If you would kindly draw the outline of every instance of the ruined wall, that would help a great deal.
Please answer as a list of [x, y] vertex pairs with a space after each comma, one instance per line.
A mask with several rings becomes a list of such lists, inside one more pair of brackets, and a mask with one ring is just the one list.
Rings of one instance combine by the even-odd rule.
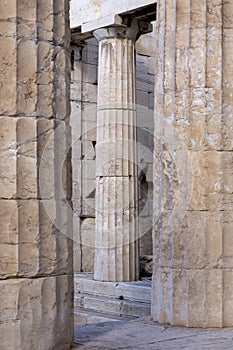
[[[98, 58], [98, 42], [94, 39], [89, 39], [83, 47], [73, 44], [71, 47], [72, 64], [71, 77], [71, 102], [72, 114], [71, 112], [73, 154], [72, 152], [73, 172], [73, 190], [74, 212], [75, 216], [74, 221], [74, 235], [75, 239], [74, 252], [74, 261], [75, 271], [93, 271], [94, 259], [95, 221], [95, 180], [96, 164], [95, 160], [96, 126], [97, 82]], [[136, 69], [137, 75], [136, 79], [137, 99], [138, 153], [138, 164], [140, 183], [140, 217], [139, 221], [141, 238], [140, 241], [140, 255], [152, 255], [152, 237], [151, 233], [152, 223], [152, 192], [153, 134], [154, 79], [155, 57], [155, 46], [154, 33], [143, 36], [137, 43], [137, 65]]]
[[1, 83], [0, 96], [0, 267], [0, 328], [1, 350], [24, 350], [71, 349], [73, 329], [72, 314], [72, 227], [70, 217], [70, 190], [69, 181], [70, 175], [68, 147], [69, 139], [69, 59], [68, 55], [69, 39], [69, 1], [52, 1], [42, 0], [22, 1], [11, 0], [0, 2], [0, 79]]

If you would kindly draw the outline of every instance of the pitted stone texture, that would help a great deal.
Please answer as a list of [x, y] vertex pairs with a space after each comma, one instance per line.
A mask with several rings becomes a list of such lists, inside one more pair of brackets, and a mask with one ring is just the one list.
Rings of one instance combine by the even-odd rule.
[[230, 272], [232, 261], [231, 229], [232, 225], [232, 162], [233, 158], [231, 121], [232, 117], [231, 89], [229, 82], [232, 72], [232, 64], [229, 60], [229, 53], [231, 46], [228, 35], [233, 29], [233, 6], [225, 1], [208, 1], [204, 3], [198, 0], [184, 4], [180, 0], [176, 5], [171, 1], [158, 1], [158, 28], [157, 32], [158, 44], [157, 78], [156, 82], [154, 183], [154, 278], [152, 304], [152, 318], [160, 323], [193, 327], [224, 327], [233, 325], [233, 318], [231, 313], [229, 288], [232, 284], [232, 277]]

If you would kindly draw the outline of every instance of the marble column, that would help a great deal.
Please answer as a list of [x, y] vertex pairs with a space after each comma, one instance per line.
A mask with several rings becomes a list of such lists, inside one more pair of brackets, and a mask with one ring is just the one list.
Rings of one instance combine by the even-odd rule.
[[190, 327], [226, 327], [233, 326], [233, 206], [233, 178], [232, 174], [233, 154], [233, 116], [232, 93], [233, 65], [231, 57], [233, 50], [232, 38], [233, 32], [233, 3], [223, 0], [193, 0], [185, 2], [180, 0], [159, 0], [157, 6], [158, 14], [157, 27], [158, 49], [157, 74], [155, 92], [156, 97], [155, 116], [154, 217], [154, 274], [152, 298], [152, 315], [154, 320], [164, 324], [180, 325]]
[[0, 328], [1, 350], [71, 349], [73, 340], [73, 320], [72, 311], [73, 307], [72, 244], [72, 227], [70, 215], [70, 188], [69, 149], [70, 140], [69, 119], [69, 1], [51, 1], [45, 0], [19, 1], [13, 0], [6, 3], [2, 1], [0, 5], [0, 17], [2, 25], [0, 29], [0, 79], [3, 83], [0, 90], [0, 269]]
[[133, 22], [131, 26], [114, 26], [95, 30], [94, 35], [99, 41], [98, 99], [97, 106], [97, 134], [96, 157], [96, 228], [95, 251], [94, 278], [101, 281], [133, 281], [138, 279], [139, 275], [138, 250], [138, 189], [136, 145], [136, 117], [135, 94], [135, 42], [141, 33], [137, 22]]

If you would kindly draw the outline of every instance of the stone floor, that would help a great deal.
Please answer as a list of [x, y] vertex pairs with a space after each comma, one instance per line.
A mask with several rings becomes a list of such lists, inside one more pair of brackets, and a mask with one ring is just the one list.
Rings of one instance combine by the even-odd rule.
[[168, 350], [180, 350], [184, 349], [191, 350], [233, 350], [233, 329], [228, 328], [224, 329], [191, 329], [179, 327], [162, 326], [152, 322], [149, 318], [141, 318], [133, 321], [128, 321], [110, 322], [94, 324], [83, 325], [75, 327], [75, 338], [76, 346], [72, 349], [87, 350], [119, 350], [123, 349], [140, 350], [157, 350], [161, 349]]

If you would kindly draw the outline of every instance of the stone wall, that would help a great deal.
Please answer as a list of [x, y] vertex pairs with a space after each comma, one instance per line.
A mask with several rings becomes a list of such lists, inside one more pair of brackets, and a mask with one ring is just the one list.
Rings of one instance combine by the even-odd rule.
[[71, 113], [72, 135], [72, 139], [73, 187], [74, 219], [74, 261], [75, 271], [93, 271], [94, 257], [95, 208], [95, 155], [96, 133], [96, 114], [97, 92], [98, 49], [98, 44], [96, 39], [89, 39], [84, 46], [71, 45], [72, 58], [71, 83]]
[[0, 2], [0, 78], [1, 82], [0, 97], [0, 269], [0, 328], [1, 350], [25, 350], [70, 349], [73, 335], [72, 308], [72, 231], [70, 205], [70, 190], [69, 181], [70, 177], [69, 154], [69, 91], [69, 58], [67, 54], [69, 45], [69, 1], [53, 1], [41, 0], [23, 1], [10, 0]]
[[[72, 65], [71, 76], [71, 107], [72, 109], [71, 118], [73, 138], [72, 142], [73, 146], [72, 160], [73, 164], [73, 177], [74, 227], [74, 235], [75, 239], [74, 250], [74, 261], [75, 271], [93, 271], [94, 260], [95, 220], [95, 179], [96, 165], [95, 160], [96, 126], [97, 83], [98, 65], [98, 43], [96, 39], [90, 39], [82, 46], [73, 44], [71, 47]], [[140, 184], [140, 215], [139, 219], [140, 231], [140, 255], [151, 255], [152, 253], [152, 197], [153, 192], [152, 188], [153, 138], [153, 117], [154, 95], [155, 44], [154, 33], [142, 36], [137, 44], [137, 55], [136, 78], [137, 100], [138, 164]]]

